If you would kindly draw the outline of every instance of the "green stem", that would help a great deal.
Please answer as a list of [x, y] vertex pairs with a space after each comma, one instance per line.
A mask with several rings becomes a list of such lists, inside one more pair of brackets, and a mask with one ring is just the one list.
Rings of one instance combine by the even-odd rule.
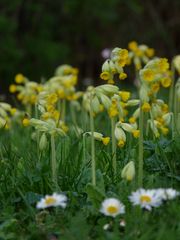
[[116, 146], [115, 131], [115, 120], [112, 116], [111, 121], [111, 130], [112, 146], [112, 161], [114, 173], [115, 178], [117, 174], [117, 165], [116, 150]]
[[[39, 147], [40, 137], [40, 133], [38, 129], [37, 131], [37, 140], [36, 138], [37, 144], [36, 142], [37, 146], [37, 153], [38, 159], [40, 162], [40, 152]], [[35, 106], [35, 117], [37, 120], [39, 116], [38, 115], [38, 107], [36, 103]]]
[[64, 98], [62, 101], [62, 106], [61, 119], [63, 121], [65, 121], [66, 107], [66, 101]]
[[141, 187], [142, 187], [143, 183], [143, 115], [144, 115], [141, 107], [142, 103], [140, 106], [139, 126], [140, 131], [139, 142], [139, 156], [138, 171], [138, 186]]
[[73, 123], [75, 128], [76, 136], [79, 137], [78, 124], [77, 123], [75, 111], [74, 107], [71, 101], [70, 104], [70, 108], [72, 120]]
[[91, 94], [90, 105], [90, 121], [91, 137], [91, 150], [92, 166], [92, 183], [95, 187], [96, 183], [96, 167], [95, 152], [95, 147], [94, 132], [94, 120], [92, 108], [92, 96]]
[[172, 77], [172, 81], [171, 86], [169, 92], [169, 107], [170, 111], [174, 112], [173, 111], [173, 105], [174, 91], [175, 76], [175, 70], [174, 65], [172, 60], [171, 67]]
[[55, 183], [55, 187], [57, 190], [57, 167], [56, 156], [55, 141], [54, 135], [52, 133], [51, 138], [51, 160], [52, 174], [52, 178], [54, 185]]

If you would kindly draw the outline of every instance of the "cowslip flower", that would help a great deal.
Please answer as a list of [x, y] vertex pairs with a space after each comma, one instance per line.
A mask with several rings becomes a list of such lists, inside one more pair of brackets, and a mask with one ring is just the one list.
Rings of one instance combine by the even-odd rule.
[[105, 215], [108, 216], [116, 217], [116, 216], [120, 214], [124, 214], [125, 212], [125, 208], [124, 204], [119, 201], [118, 199], [114, 198], [108, 198], [106, 199], [102, 202], [100, 212]]
[[38, 209], [42, 209], [50, 207], [54, 207], [61, 206], [63, 208], [65, 208], [67, 204], [67, 197], [65, 195], [61, 194], [53, 193], [53, 195], [47, 195], [38, 202], [36, 206]]
[[159, 207], [162, 203], [162, 199], [159, 194], [158, 194], [156, 190], [146, 190], [141, 188], [134, 192], [129, 196], [129, 199], [133, 205], [138, 205], [142, 208], [151, 211], [152, 208], [155, 207]]

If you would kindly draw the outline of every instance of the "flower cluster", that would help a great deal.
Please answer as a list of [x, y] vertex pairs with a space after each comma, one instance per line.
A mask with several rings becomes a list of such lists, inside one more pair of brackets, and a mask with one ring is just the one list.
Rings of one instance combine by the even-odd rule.
[[154, 55], [155, 52], [153, 48], [149, 48], [147, 45], [141, 44], [143, 45], [137, 45], [139, 44], [135, 41], [133, 41], [128, 44], [129, 54], [129, 65], [132, 61], [135, 66], [135, 68], [137, 71], [141, 69], [142, 68], [142, 64], [146, 64]]
[[[130, 202], [135, 206], [139, 206], [144, 209], [150, 211], [154, 208], [159, 207], [162, 203], [166, 201], [175, 199], [176, 197], [180, 196], [180, 193], [174, 189], [170, 188], [165, 189], [161, 188], [159, 189], [146, 190], [144, 189], [139, 189], [136, 191], [131, 193], [129, 197]], [[116, 217], [120, 214], [124, 214], [125, 212], [125, 206], [122, 202], [115, 198], [106, 198], [101, 204], [100, 212], [106, 216]]]
[[100, 78], [106, 81], [111, 84], [114, 84], [114, 75], [117, 74], [119, 75], [119, 79], [122, 80], [124, 80], [127, 76], [126, 72], [125, 74], [123, 68], [128, 62], [128, 52], [126, 49], [116, 48], [111, 52], [111, 54], [110, 59], [107, 59], [102, 66], [102, 73], [100, 74]]

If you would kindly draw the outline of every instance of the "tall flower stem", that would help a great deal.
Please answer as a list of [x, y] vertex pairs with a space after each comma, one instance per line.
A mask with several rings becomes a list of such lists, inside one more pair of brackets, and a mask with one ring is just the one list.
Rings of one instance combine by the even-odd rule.
[[55, 141], [54, 135], [52, 133], [51, 138], [51, 161], [52, 175], [52, 179], [56, 189], [57, 191], [57, 167], [56, 156]]
[[143, 183], [143, 122], [144, 114], [141, 107], [142, 105], [141, 103], [140, 108], [139, 124], [140, 135], [139, 138], [139, 149], [138, 164], [138, 186], [141, 187], [142, 187]]
[[115, 131], [115, 120], [112, 116], [111, 121], [111, 130], [112, 146], [112, 160], [114, 175], [116, 178], [117, 170], [117, 166], [116, 151], [116, 146]]
[[95, 146], [94, 131], [94, 120], [92, 108], [92, 95], [91, 93], [90, 100], [90, 122], [91, 138], [91, 156], [92, 162], [91, 160], [92, 168], [92, 183], [95, 187], [96, 183], [96, 167], [95, 152]]
[[66, 101], [64, 98], [62, 101], [62, 106], [61, 104], [62, 110], [61, 115], [61, 119], [64, 123], [65, 120], [66, 110]]
[[173, 104], [174, 106], [173, 102], [174, 96], [174, 91], [175, 77], [175, 70], [174, 65], [172, 60], [171, 67], [172, 77], [172, 81], [169, 92], [169, 107], [170, 111], [174, 112], [173, 111], [174, 109], [173, 108]]

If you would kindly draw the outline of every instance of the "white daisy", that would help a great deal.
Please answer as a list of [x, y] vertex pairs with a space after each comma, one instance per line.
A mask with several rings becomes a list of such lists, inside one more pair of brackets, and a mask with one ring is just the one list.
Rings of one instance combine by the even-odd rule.
[[124, 214], [125, 212], [125, 208], [124, 204], [121, 203], [118, 199], [114, 198], [109, 198], [107, 199], [106, 199], [102, 202], [100, 212], [107, 216], [110, 216], [115, 217], [120, 214]]
[[67, 197], [65, 195], [61, 194], [53, 193], [53, 195], [47, 195], [38, 202], [36, 206], [38, 209], [42, 209], [50, 207], [62, 206], [60, 207], [65, 208], [67, 204], [66, 201], [67, 203]]
[[132, 192], [131, 196], [129, 196], [129, 198], [133, 205], [140, 205], [142, 209], [143, 208], [151, 211], [152, 207], [157, 207], [161, 205], [162, 201], [162, 199], [159, 194], [158, 195], [156, 190], [151, 190], [139, 189], [135, 192]]
[[179, 197], [180, 193], [174, 189], [172, 188], [166, 188], [168, 189], [159, 188], [161, 189], [157, 189], [157, 194], [159, 194], [160, 198], [161, 196], [163, 200], [170, 200], [175, 199], [178, 195]]

